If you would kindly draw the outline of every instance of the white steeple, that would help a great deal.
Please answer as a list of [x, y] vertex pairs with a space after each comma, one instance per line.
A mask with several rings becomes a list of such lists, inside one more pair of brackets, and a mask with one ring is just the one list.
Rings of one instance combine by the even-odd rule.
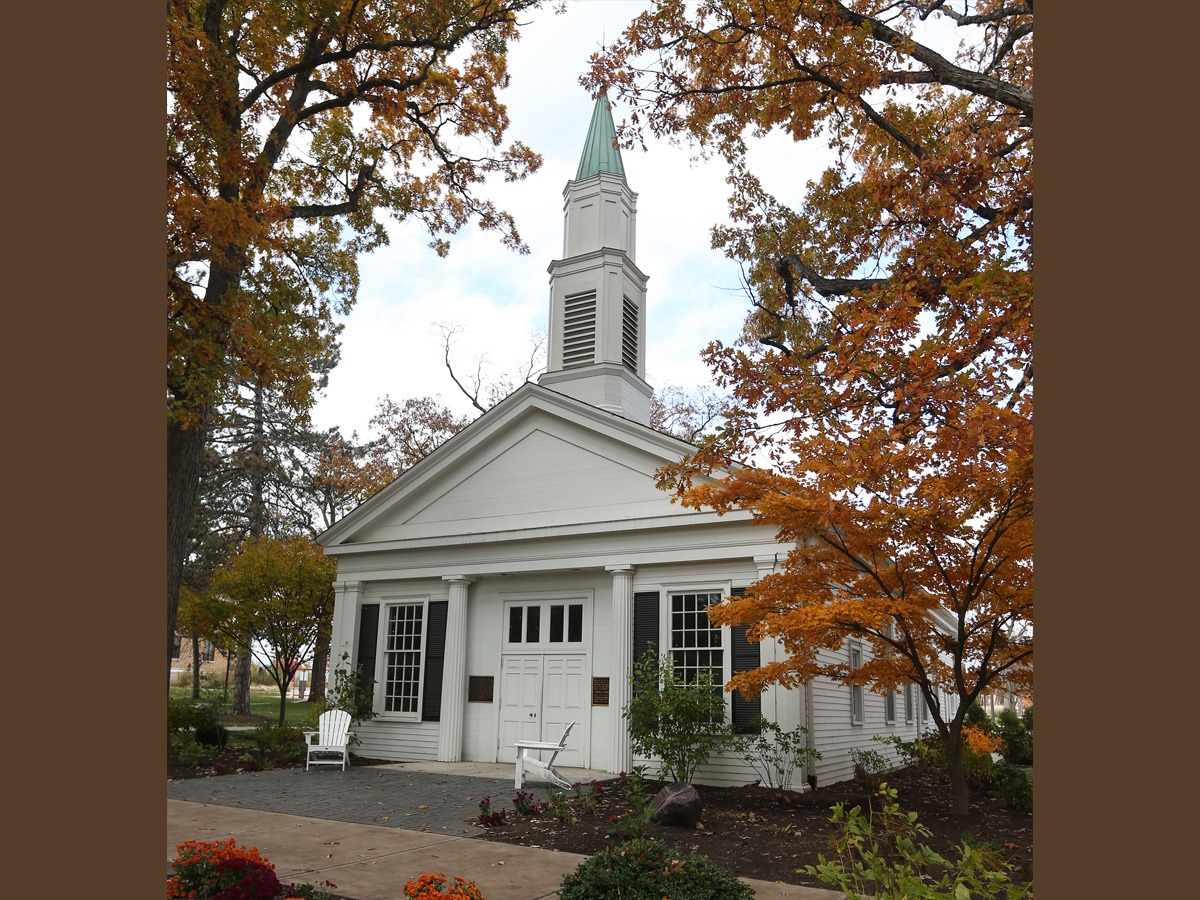
[[614, 141], [615, 131], [607, 98], [603, 94], [597, 99], [576, 178], [568, 182], [564, 191], [564, 258], [550, 264], [550, 317], [548, 369], [539, 379], [539, 384], [648, 426], [652, 389], [645, 381], [645, 298], [647, 278], [635, 265], [636, 195], [628, 188], [620, 155]]

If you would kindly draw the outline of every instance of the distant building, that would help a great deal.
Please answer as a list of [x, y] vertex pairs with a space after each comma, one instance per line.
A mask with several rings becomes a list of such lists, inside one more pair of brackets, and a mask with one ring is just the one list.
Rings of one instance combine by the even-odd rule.
[[[172, 647], [170, 678], [171, 684], [176, 684], [185, 679], [190, 685], [193, 661], [192, 637], [176, 633]], [[200, 641], [201, 677], [208, 676], [224, 681], [229, 658], [209, 640], [201, 638]]]

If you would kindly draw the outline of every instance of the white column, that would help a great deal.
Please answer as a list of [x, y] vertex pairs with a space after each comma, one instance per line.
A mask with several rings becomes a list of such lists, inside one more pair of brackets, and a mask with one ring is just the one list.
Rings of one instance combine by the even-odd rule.
[[634, 567], [627, 565], [605, 567], [612, 573], [612, 663], [609, 690], [609, 705], [612, 739], [609, 771], [613, 773], [628, 772], [633, 766], [628, 723], [622, 714], [630, 698], [629, 676], [632, 670], [633, 610], [633, 583]]
[[443, 678], [438, 746], [438, 761], [461, 762], [466, 691], [466, 663], [468, 586], [474, 579], [461, 575], [442, 576], [449, 584], [449, 599], [443, 669]]

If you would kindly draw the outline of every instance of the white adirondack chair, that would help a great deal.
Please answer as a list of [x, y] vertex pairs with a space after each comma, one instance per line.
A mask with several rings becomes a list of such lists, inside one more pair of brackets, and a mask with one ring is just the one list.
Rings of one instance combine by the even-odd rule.
[[[349, 739], [353, 733], [349, 729], [351, 719], [350, 712], [343, 710], [328, 710], [318, 717], [318, 731], [304, 731], [307, 748], [306, 772], [310, 765], [341, 765], [343, 772], [347, 764]], [[318, 754], [325, 756], [334, 755], [338, 758], [313, 758]]]
[[[558, 742], [519, 741], [514, 744], [517, 749], [515, 788], [521, 790], [526, 776], [535, 777], [557, 785], [565, 789], [572, 789], [572, 784], [562, 777], [553, 767], [554, 760], [565, 747], [569, 734], [576, 723], [572, 721], [565, 729]], [[552, 751], [549, 759], [545, 761], [530, 755], [530, 751], [537, 753], [544, 751]]]

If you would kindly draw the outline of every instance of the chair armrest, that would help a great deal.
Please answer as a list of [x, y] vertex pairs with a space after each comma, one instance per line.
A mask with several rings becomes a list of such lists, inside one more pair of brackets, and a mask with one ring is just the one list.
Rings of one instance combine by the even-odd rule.
[[518, 741], [513, 745], [518, 749], [533, 749], [542, 750], [565, 749], [564, 745], [557, 742], [542, 742]]

